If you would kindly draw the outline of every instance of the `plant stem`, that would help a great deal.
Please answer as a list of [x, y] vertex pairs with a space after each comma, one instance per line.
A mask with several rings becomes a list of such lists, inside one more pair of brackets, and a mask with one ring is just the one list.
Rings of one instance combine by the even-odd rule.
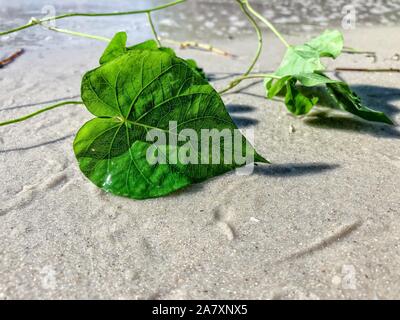
[[[219, 92], [221, 94], [225, 93], [233, 88], [238, 85], [239, 83], [245, 79], [249, 78], [248, 76], [252, 71], [258, 60], [262, 51], [263, 45], [263, 40], [262, 33], [257, 23], [254, 18], [250, 15], [245, 6], [246, 5], [246, 1], [240, 0], [236, 0], [240, 7], [242, 11], [247, 17], [250, 22], [254, 28], [256, 32], [258, 39], [258, 46], [255, 57], [246, 72], [241, 76], [237, 78], [230, 82], [230, 84], [224, 89]], [[253, 78], [257, 76], [258, 75], [252, 75]]]
[[218, 93], [222, 95], [223, 94], [235, 87], [241, 82], [244, 80], [251, 79], [262, 78], [262, 79], [266, 78], [275, 79], [279, 79], [281, 78], [277, 76], [272, 74], [250, 74], [248, 75], [244, 75], [239, 77], [235, 79], [224, 89], [218, 92]]
[[226, 56], [235, 57], [235, 55], [226, 51], [217, 48], [210, 44], [200, 43], [196, 41], [179, 41], [168, 39], [166, 39], [159, 37], [159, 40], [164, 42], [167, 43], [173, 44], [178, 46], [182, 49], [190, 48], [193, 49], [199, 49], [212, 52], [221, 55]]
[[[211, 45], [207, 44], [199, 43], [195, 41], [188, 41], [180, 42], [175, 40], [167, 39], [162, 38], [158, 36], [158, 44], [162, 41], [166, 43], [174, 44], [179, 46], [183, 49], [190, 48], [197, 48], [215, 53], [220, 55], [234, 57], [235, 55], [217, 48]], [[86, 38], [93, 39], [105, 42], [109, 42], [112, 40], [105, 37], [94, 35], [63, 29], [58, 28], [54, 27], [49, 27], [43, 24], [43, 27], [49, 30], [62, 33]], [[0, 68], [2, 66], [0, 61]]]
[[92, 35], [84, 33], [72, 31], [70, 30], [62, 29], [54, 27], [50, 27], [44, 26], [46, 28], [52, 31], [71, 35], [76, 36], [92, 39], [93, 39], [105, 42], [110, 42], [111, 40], [111, 39], [100, 36]]
[[258, 39], [258, 46], [255, 57], [254, 58], [251, 64], [248, 69], [244, 74], [244, 76], [246, 76], [251, 73], [259, 58], [262, 50], [263, 44], [263, 40], [262, 33], [257, 23], [253, 17], [248, 13], [245, 7], [245, 3], [240, 0], [236, 0], [238, 3], [242, 11], [247, 17], [250, 22], [254, 28], [256, 32]]
[[335, 71], [339, 71], [358, 72], [389, 72], [396, 73], [400, 72], [400, 69], [396, 68], [356, 68], [336, 68]]
[[157, 42], [157, 44], [159, 48], [161, 47], [161, 43], [157, 34], [153, 21], [151, 16], [151, 12], [147, 12], [146, 14], [152, 31], [154, 37], [156, 42]]
[[37, 111], [28, 115], [18, 118], [10, 120], [3, 122], [0, 123], [0, 126], [3, 126], [12, 124], [24, 121], [35, 116], [47, 111], [66, 105], [80, 105], [84, 103], [80, 101], [65, 101], [47, 107], [43, 109]]
[[250, 5], [248, 0], [239, 0], [242, 4], [246, 6], [246, 7], [253, 15], [259, 19], [265, 24], [266, 24], [269, 29], [274, 33], [287, 48], [291, 47], [290, 46], [289, 44], [274, 26], [264, 17], [252, 8], [252, 6]]
[[70, 13], [52, 17], [50, 17], [38, 20], [39, 19], [33, 19], [28, 23], [22, 26], [2, 32], [0, 32], [0, 36], [1, 36], [15, 32], [49, 21], [62, 19], [70, 17], [91, 17], [112, 16], [131, 15], [136, 14], [140, 14], [147, 13], [160, 10], [182, 3], [187, 0], [177, 0], [166, 4], [151, 8], [142, 10], [130, 11], [119, 12], [99, 13]]
[[355, 54], [363, 54], [367, 55], [376, 56], [376, 52], [370, 51], [363, 51], [359, 50], [349, 47], [343, 47], [342, 53]]

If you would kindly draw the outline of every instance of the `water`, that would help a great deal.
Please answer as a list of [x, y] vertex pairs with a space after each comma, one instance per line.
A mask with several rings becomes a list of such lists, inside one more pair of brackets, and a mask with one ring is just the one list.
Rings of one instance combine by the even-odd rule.
[[[314, 0], [254, 0], [250, 2], [258, 11], [268, 18], [284, 33], [300, 33], [323, 29], [329, 27], [341, 27], [342, 21], [345, 14], [344, 7], [350, 3], [354, 6], [356, 13], [355, 26], [377, 26], [398, 25], [400, 21], [400, 0]], [[154, 14], [157, 27], [161, 36], [171, 38], [185, 40], [189, 39], [204, 40], [212, 38], [232, 38], [244, 36], [253, 32], [234, 0], [189, 0], [185, 3], [159, 12]], [[139, 0], [116, 0], [112, 1], [72, 0], [67, 1], [57, 0], [37, 0], [33, 1], [25, 0], [0, 0], [0, 31], [26, 23], [32, 17], [40, 18], [48, 14], [60, 14], [70, 12], [106, 12], [135, 10], [162, 4], [169, 1]], [[152, 37], [145, 15], [128, 16], [92, 18], [74, 18], [57, 21], [57, 27], [110, 37], [117, 31], [128, 31], [131, 42], [136, 42]], [[47, 46], [55, 43], [59, 44], [68, 41], [70, 45], [79, 44], [84, 40], [63, 35], [56, 35], [40, 27], [35, 27], [16, 34], [0, 38], [0, 46], [11, 43], [16, 46]]]

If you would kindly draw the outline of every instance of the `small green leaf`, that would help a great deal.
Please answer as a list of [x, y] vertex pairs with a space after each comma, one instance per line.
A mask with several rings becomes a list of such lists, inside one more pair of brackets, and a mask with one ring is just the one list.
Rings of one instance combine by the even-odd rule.
[[[116, 58], [85, 74], [82, 83], [81, 95], [86, 108], [97, 117], [86, 123], [79, 131], [74, 142], [74, 151], [82, 171], [95, 185], [111, 193], [136, 199], [142, 199], [163, 196], [189, 185], [224, 173], [246, 164], [236, 161], [237, 150], [228, 150], [228, 155], [225, 154], [228, 146], [221, 142], [219, 151], [220, 163], [208, 164], [199, 159], [199, 164], [190, 163], [185, 165], [180, 161], [162, 164], [158, 163], [152, 164], [147, 159], [148, 152], [155, 154], [166, 153], [170, 151], [187, 152], [188, 143], [197, 142], [181, 140], [179, 133], [174, 133], [170, 126], [171, 122], [176, 123], [175, 130], [192, 129], [200, 137], [203, 129], [227, 130], [232, 136], [237, 133], [237, 127], [230, 117], [219, 95], [197, 71], [184, 60], [177, 57], [169, 51], [160, 49], [142, 49], [130, 50]], [[161, 144], [157, 150], [149, 149], [155, 146], [145, 137], [152, 130], [169, 135], [178, 140], [176, 146], [169, 139]], [[253, 155], [256, 162], [267, 162], [264, 158], [257, 154], [244, 137], [239, 133], [239, 143], [242, 147], [242, 155]], [[229, 154], [233, 154], [231, 163], [223, 161]]]
[[290, 112], [296, 115], [303, 115], [308, 113], [318, 102], [318, 98], [314, 97], [310, 99], [299, 92], [299, 91], [296, 87], [296, 79], [291, 79], [286, 82], [286, 90], [285, 103], [287, 107]]
[[340, 81], [334, 80], [333, 80], [322, 74], [316, 73], [304, 73], [300, 74], [297, 74], [295, 77], [301, 84], [305, 86], [310, 87], [321, 85], [329, 83], [337, 83]]
[[267, 92], [267, 96], [270, 100], [280, 93], [285, 86], [287, 81], [292, 78], [291, 76], [287, 76], [285, 77], [284, 77], [275, 81], [272, 79], [270, 80], [266, 79], [264, 79], [269, 81], [265, 81], [265, 85]]
[[337, 83], [337, 80], [333, 80], [329, 78], [322, 74], [314, 73], [303, 73], [298, 75], [290, 76], [286, 76], [281, 78], [277, 80], [271, 79], [265, 79], [265, 85], [267, 93], [267, 98], [271, 99], [280, 93], [285, 87], [287, 83], [290, 79], [296, 79], [303, 85], [309, 87], [331, 83]]
[[326, 30], [323, 34], [311, 40], [305, 44], [313, 49], [318, 52], [320, 57], [324, 57], [337, 58], [341, 53], [343, 49], [344, 41], [343, 36], [341, 32], [337, 30]]
[[286, 96], [285, 101], [288, 108], [294, 114], [307, 114], [317, 102], [319, 98], [315, 97], [309, 98], [300, 93], [297, 89], [295, 84], [297, 80], [304, 86], [311, 87], [325, 85], [336, 106], [344, 110], [367, 120], [387, 123], [391, 124], [393, 123], [384, 113], [372, 110], [362, 105], [360, 98], [354, 93], [350, 89], [347, 84], [329, 78], [322, 73], [326, 69], [321, 60], [322, 57], [337, 58], [343, 50], [343, 36], [338, 30], [328, 30], [319, 36], [309, 41], [302, 45], [289, 47], [275, 75], [282, 78], [274, 83], [272, 80], [266, 82], [267, 94], [268, 98], [272, 98], [282, 90], [286, 84]]
[[352, 91], [346, 83], [341, 82], [339, 83], [333, 83], [327, 84], [327, 88], [330, 95], [334, 100], [339, 107], [343, 110], [349, 112], [362, 118], [369, 121], [381, 122], [389, 124], [393, 124], [393, 121], [382, 112], [376, 111], [368, 108], [363, 105], [360, 98]]
[[310, 74], [316, 71], [320, 72], [325, 70], [325, 67], [320, 60], [321, 57], [328, 57], [335, 58], [341, 53], [343, 46], [343, 35], [338, 31], [326, 31], [321, 35], [311, 40], [303, 45], [293, 46], [289, 47], [282, 61], [280, 66], [275, 73], [277, 76], [281, 76], [305, 74]]
[[299, 74], [308, 73], [312, 73], [315, 71], [323, 71], [325, 68], [323, 64], [321, 63], [319, 54], [316, 50], [304, 45], [300, 46], [292, 47], [288, 48], [286, 53], [283, 59], [281, 64], [275, 73], [275, 75], [282, 77], [287, 76], [291, 76]]

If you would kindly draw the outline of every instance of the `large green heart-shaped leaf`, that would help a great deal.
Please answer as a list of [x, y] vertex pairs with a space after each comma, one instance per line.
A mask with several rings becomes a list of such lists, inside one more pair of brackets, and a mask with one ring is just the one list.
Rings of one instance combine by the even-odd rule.
[[[99, 67], [85, 74], [82, 83], [82, 98], [87, 108], [96, 118], [86, 123], [79, 131], [74, 142], [74, 150], [82, 172], [97, 186], [111, 193], [137, 199], [141, 199], [162, 196], [189, 185], [223, 173], [246, 164], [235, 157], [239, 152], [243, 159], [251, 155], [256, 162], [267, 162], [264, 158], [257, 154], [244, 137], [240, 134], [240, 150], [230, 149], [225, 139], [218, 149], [219, 163], [207, 163], [200, 153], [194, 153], [194, 144], [198, 145], [199, 141], [184, 134], [182, 129], [190, 129], [200, 137], [203, 129], [212, 129], [237, 134], [237, 128], [228, 113], [219, 95], [193, 67], [167, 50], [141, 48], [114, 55]], [[175, 153], [192, 155], [200, 161], [186, 163], [181, 160], [164, 163], [154, 163], [149, 160], [149, 154], [155, 157], [162, 153], [168, 156], [168, 161]], [[167, 140], [155, 149], [153, 143], [148, 141], [148, 133], [153, 131], [167, 135]], [[207, 150], [207, 158], [211, 158], [211, 150]], [[233, 161], [229, 162], [229, 152]]]

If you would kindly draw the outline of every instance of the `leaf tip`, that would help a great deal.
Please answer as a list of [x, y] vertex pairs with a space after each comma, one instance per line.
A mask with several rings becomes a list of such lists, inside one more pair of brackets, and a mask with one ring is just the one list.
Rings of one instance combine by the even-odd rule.
[[260, 163], [271, 164], [271, 162], [270, 161], [266, 159], [262, 156], [257, 153], [255, 155], [254, 162], [256, 163]]

